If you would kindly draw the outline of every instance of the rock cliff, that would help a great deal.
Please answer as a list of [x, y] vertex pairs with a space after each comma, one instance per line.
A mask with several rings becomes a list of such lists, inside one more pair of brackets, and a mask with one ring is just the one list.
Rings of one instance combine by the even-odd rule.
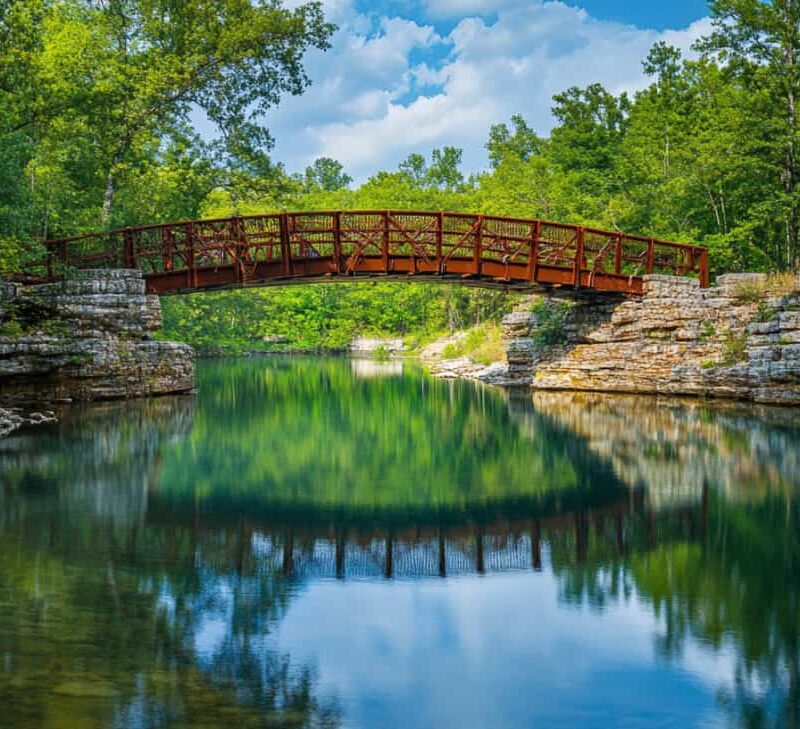
[[145, 283], [140, 272], [133, 270], [95, 270], [80, 272], [79, 276], [62, 282], [30, 286], [0, 282], [0, 404], [28, 407], [42, 403], [126, 398], [191, 391], [194, 386], [194, 352], [188, 345], [153, 340], [151, 335], [161, 327], [161, 310], [158, 297], [145, 294]]
[[619, 302], [591, 297], [571, 303], [553, 298], [528, 301], [503, 320], [508, 363], [503, 384], [531, 386], [535, 389], [669, 394], [727, 398], [777, 404], [800, 404], [800, 288], [797, 281], [770, 279], [760, 274], [734, 274], [720, 277], [716, 286], [701, 290], [695, 280], [662, 276], [646, 276], [643, 297]]

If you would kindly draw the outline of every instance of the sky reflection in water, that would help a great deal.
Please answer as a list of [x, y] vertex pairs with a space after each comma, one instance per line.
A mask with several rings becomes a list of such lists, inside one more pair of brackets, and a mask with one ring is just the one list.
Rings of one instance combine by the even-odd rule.
[[412, 367], [343, 360], [260, 359], [201, 363], [199, 396], [100, 406], [70, 411], [59, 425], [0, 442], [0, 727], [323, 726], [374, 727], [657, 727], [794, 726], [800, 701], [797, 597], [800, 553], [795, 489], [800, 473], [796, 412], [618, 396], [551, 394], [509, 396], [470, 384], [434, 382]]

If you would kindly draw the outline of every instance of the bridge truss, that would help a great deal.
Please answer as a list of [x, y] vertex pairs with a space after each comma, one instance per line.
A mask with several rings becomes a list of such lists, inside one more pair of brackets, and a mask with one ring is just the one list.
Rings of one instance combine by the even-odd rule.
[[656, 273], [697, 278], [703, 288], [709, 284], [708, 254], [705, 248], [621, 233], [546, 221], [460, 213], [385, 210], [373, 211], [291, 212], [148, 225], [47, 241], [47, 261], [42, 267], [48, 280], [58, 279], [71, 269], [102, 268], [141, 268], [151, 293], [165, 294], [217, 288], [363, 277], [394, 277], [454, 280], [477, 285], [522, 288], [564, 287], [631, 294], [643, 293], [643, 275]]

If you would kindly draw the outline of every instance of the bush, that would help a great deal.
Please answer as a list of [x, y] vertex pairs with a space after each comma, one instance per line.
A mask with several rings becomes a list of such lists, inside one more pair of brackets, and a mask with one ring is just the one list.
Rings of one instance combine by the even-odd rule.
[[22, 335], [23, 329], [20, 323], [14, 319], [10, 319], [0, 324], [0, 336], [7, 337], [18, 337]]
[[385, 345], [380, 345], [373, 350], [372, 354], [372, 358], [375, 360], [384, 362], [390, 359], [391, 353]]
[[737, 334], [732, 330], [728, 330], [724, 337], [725, 352], [723, 356], [722, 364], [729, 366], [747, 360], [746, 333]]
[[535, 343], [541, 345], [554, 345], [563, 339], [564, 327], [572, 306], [571, 302], [553, 300], [542, 297], [536, 300], [531, 308], [531, 313], [536, 317], [536, 328], [533, 332], [532, 337]]

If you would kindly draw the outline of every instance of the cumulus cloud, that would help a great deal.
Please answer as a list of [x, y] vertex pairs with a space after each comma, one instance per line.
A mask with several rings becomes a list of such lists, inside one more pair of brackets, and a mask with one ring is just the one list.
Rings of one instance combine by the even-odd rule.
[[[550, 1], [429, 0], [421, 17], [379, 17], [358, 9], [350, 0], [327, 0], [326, 7], [339, 25], [331, 51], [311, 55], [307, 67], [314, 84], [303, 96], [285, 100], [267, 121], [278, 142], [275, 154], [292, 170], [301, 169], [318, 156], [338, 158], [358, 181], [378, 170], [392, 168], [411, 152], [428, 152], [431, 148], [447, 144], [463, 147], [466, 171], [476, 171], [486, 166], [485, 144], [490, 126], [520, 112], [541, 134], [552, 128], [552, 95], [570, 87], [599, 82], [615, 93], [637, 90], [646, 83], [640, 63], [654, 43], [662, 39], [689, 54], [692, 43], [711, 29], [707, 19], [697, 21], [684, 30], [656, 31], [595, 19], [581, 9]], [[450, 17], [448, 31], [436, 19]]]

